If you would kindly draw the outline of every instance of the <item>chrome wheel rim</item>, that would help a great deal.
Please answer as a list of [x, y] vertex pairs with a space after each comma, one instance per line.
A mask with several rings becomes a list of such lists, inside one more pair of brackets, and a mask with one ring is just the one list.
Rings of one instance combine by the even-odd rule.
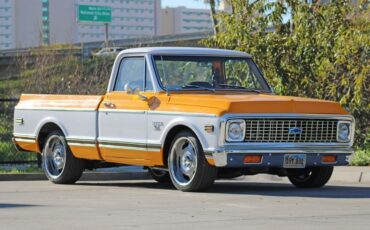
[[64, 169], [66, 161], [66, 147], [64, 141], [58, 136], [53, 136], [48, 139], [48, 140], [45, 146], [44, 153], [43, 151], [44, 157], [44, 168], [49, 176], [53, 178], [55, 178], [59, 177], [62, 173]]
[[196, 146], [190, 139], [186, 137], [181, 138], [177, 139], [172, 148], [170, 154], [169, 163], [169, 167], [172, 177], [178, 185], [179, 184], [185, 186], [191, 183], [196, 173], [197, 167], [197, 154], [198, 152]]

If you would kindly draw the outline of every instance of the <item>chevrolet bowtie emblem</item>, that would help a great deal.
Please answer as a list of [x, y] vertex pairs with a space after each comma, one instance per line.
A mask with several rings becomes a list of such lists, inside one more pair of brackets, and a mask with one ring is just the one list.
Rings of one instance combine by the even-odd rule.
[[295, 134], [293, 135], [300, 134], [304, 131], [300, 128], [296, 127], [292, 128], [289, 129], [289, 134]]

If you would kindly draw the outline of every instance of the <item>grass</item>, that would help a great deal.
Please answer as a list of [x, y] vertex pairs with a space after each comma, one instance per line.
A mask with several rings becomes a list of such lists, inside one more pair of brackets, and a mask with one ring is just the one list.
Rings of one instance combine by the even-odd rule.
[[32, 173], [41, 173], [43, 172], [42, 168], [40, 168], [33, 166], [29, 166], [31, 167], [26, 167], [21, 169], [13, 167], [11, 168], [0, 168], [0, 174], [15, 174]]
[[14, 144], [10, 141], [6, 142], [7, 141], [0, 141], [0, 161], [10, 162], [11, 161], [36, 161], [37, 159], [37, 154], [33, 153], [23, 152], [18, 152], [13, 145]]
[[24, 85], [23, 79], [15, 78], [12, 79], [0, 80], [0, 98], [10, 98], [14, 97], [15, 98], [19, 97], [19, 92], [23, 89]]

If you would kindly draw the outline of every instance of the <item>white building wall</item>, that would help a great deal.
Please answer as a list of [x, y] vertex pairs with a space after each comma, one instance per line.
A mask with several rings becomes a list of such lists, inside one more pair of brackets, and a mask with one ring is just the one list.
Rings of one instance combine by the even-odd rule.
[[40, 45], [41, 31], [41, 0], [0, 0], [0, 49], [9, 49], [31, 47]]
[[174, 27], [178, 29], [177, 33], [184, 33], [195, 32], [206, 31], [212, 29], [212, 23], [210, 13], [210, 11], [208, 10], [197, 9], [179, 8], [177, 15], [177, 20], [178, 24], [179, 25]]
[[76, 22], [76, 15], [75, 0], [49, 0], [49, 14], [50, 44], [67, 43], [75, 43], [77, 38], [76, 31], [77, 33]]
[[159, 27], [160, 29], [160, 34], [176, 34], [196, 32], [205, 31], [212, 29], [212, 22], [209, 10], [205, 9], [206, 10], [200, 9], [192, 9], [184, 7], [180, 7], [172, 8], [167, 7], [167, 8], [161, 10], [160, 20], [161, 22]]
[[15, 47], [13, 48], [22, 48], [40, 46], [42, 43], [41, 37], [42, 33], [42, 20], [41, 13], [42, 15], [41, 4], [41, 0], [13, 0], [15, 6], [13, 15], [14, 19], [15, 31], [14, 35]]

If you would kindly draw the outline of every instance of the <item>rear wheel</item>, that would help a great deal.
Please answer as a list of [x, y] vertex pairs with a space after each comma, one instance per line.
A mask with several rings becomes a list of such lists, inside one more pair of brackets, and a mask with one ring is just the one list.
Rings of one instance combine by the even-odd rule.
[[67, 144], [64, 136], [62, 132], [57, 130], [49, 134], [44, 145], [42, 153], [43, 169], [48, 179], [54, 183], [59, 184], [72, 184], [76, 182], [81, 176], [85, 168], [85, 161], [74, 157]]
[[200, 143], [196, 136], [191, 131], [182, 131], [177, 134], [172, 142], [168, 158], [168, 164], [170, 177], [172, 182], [176, 188], [182, 191], [201, 191], [210, 187], [213, 183], [217, 175], [217, 168], [208, 164]]
[[164, 170], [161, 170], [149, 168], [148, 170], [150, 175], [151, 175], [153, 179], [160, 183], [167, 183], [171, 182], [171, 180], [168, 172]]
[[300, 188], [318, 188], [324, 186], [330, 179], [333, 171], [333, 167], [318, 167], [314, 168], [296, 171], [291, 171], [288, 177], [292, 184]]

